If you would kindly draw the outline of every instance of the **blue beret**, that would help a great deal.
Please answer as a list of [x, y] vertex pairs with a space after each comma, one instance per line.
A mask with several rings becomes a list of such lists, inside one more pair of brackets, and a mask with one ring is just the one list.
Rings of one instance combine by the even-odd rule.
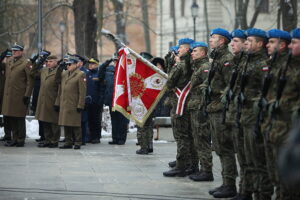
[[291, 39], [291, 37], [289, 33], [288, 32], [277, 29], [272, 29], [268, 31], [266, 35], [267, 35], [268, 39], [271, 38], [275, 38], [284, 39], [288, 41], [292, 40]]
[[16, 43], [12, 46], [11, 50], [14, 51], [23, 51], [24, 49], [24, 47], [23, 46]]
[[267, 39], [266, 32], [261, 29], [253, 28], [246, 30], [245, 33], [247, 36], [248, 37], [252, 36], [256, 37], [260, 37], [266, 39]]
[[208, 45], [204, 42], [195, 42], [191, 44], [191, 49], [193, 49], [197, 47], [207, 47], [208, 49]]
[[227, 30], [220, 28], [215, 28], [217, 29], [213, 29], [210, 34], [211, 37], [213, 34], [217, 34], [222, 36], [226, 38], [230, 41], [232, 39], [230, 34]]
[[169, 51], [171, 51], [175, 53], [177, 53], [179, 48], [178, 44], [177, 46], [174, 46], [170, 47]]
[[295, 28], [297, 29], [292, 30], [290, 34], [292, 38], [300, 39], [300, 28]]
[[189, 38], [183, 38], [178, 41], [178, 45], [189, 44], [189, 45], [194, 42], [194, 40]]
[[237, 37], [238, 38], [246, 39], [247, 37], [245, 33], [246, 32], [240, 29], [236, 29], [231, 32], [231, 37], [233, 38]]

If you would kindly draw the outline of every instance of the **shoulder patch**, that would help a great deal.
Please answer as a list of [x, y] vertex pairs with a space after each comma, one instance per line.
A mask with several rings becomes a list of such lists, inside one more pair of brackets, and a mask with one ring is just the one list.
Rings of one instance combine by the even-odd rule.
[[228, 61], [224, 63], [224, 67], [229, 67], [231, 65], [230, 62], [228, 62]]
[[269, 66], [265, 65], [263, 66], [262, 67], [262, 71], [269, 71]]

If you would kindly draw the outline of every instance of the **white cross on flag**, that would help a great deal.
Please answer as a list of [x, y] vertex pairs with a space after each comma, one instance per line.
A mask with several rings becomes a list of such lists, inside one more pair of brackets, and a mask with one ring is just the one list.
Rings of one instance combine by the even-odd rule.
[[115, 111], [116, 110], [120, 112], [126, 117], [135, 121], [137, 125], [142, 126], [150, 115], [161, 98], [165, 92], [166, 88], [167, 75], [161, 70], [139, 55], [131, 49], [126, 47], [119, 50], [119, 58], [116, 67], [116, 72], [114, 84], [114, 95], [112, 105], [113, 106], [112, 110]]

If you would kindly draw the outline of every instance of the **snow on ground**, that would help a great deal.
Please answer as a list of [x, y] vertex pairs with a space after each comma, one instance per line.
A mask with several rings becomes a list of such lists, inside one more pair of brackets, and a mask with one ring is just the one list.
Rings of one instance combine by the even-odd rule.
[[[32, 116], [28, 116], [26, 119], [26, 137], [28, 138], [35, 139], [39, 138], [39, 125], [37, 120]], [[111, 132], [112, 130], [111, 125], [111, 121], [109, 112], [109, 108], [110, 107], [106, 106], [103, 108], [102, 119], [102, 130], [101, 135], [105, 137], [111, 137]], [[132, 135], [136, 135], [137, 131], [136, 125], [135, 125], [134, 121], [130, 121], [129, 123], [129, 127], [128, 134]], [[154, 143], [167, 143], [167, 141], [163, 140], [154, 140]], [[0, 128], [0, 137], [4, 136], [4, 130], [3, 128], [4, 127]], [[156, 133], [156, 129], [154, 129], [154, 136]], [[136, 138], [135, 141], [137, 141]]]

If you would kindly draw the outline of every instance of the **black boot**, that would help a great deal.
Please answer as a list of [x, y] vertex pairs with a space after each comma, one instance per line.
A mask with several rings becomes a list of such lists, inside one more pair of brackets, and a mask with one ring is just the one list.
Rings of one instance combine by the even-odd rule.
[[168, 171], [164, 172], [163, 171], [163, 175], [167, 177], [173, 177], [177, 176], [179, 177], [183, 177], [187, 175], [186, 172], [186, 170], [182, 169], [174, 168]]
[[176, 160], [174, 161], [172, 161], [168, 163], [169, 167], [174, 168], [176, 165]]
[[149, 154], [149, 153], [148, 149], [142, 149], [142, 148], [138, 150], [137, 149], [136, 154], [145, 155]]
[[197, 167], [189, 167], [189, 168], [185, 170], [186, 175], [190, 175], [195, 174], [199, 172], [199, 168]]
[[189, 178], [194, 181], [200, 181], [198, 182], [203, 181], [213, 181], [214, 179], [213, 174], [208, 172], [201, 172], [199, 173], [190, 175]]
[[223, 186], [223, 188], [213, 193], [213, 197], [216, 198], [231, 198], [236, 196], [237, 195], [236, 186], [234, 185], [225, 185], [227, 186]]
[[208, 193], [211, 195], [212, 195], [216, 192], [220, 190], [225, 186], [223, 185], [220, 186], [210, 190], [209, 191]]

